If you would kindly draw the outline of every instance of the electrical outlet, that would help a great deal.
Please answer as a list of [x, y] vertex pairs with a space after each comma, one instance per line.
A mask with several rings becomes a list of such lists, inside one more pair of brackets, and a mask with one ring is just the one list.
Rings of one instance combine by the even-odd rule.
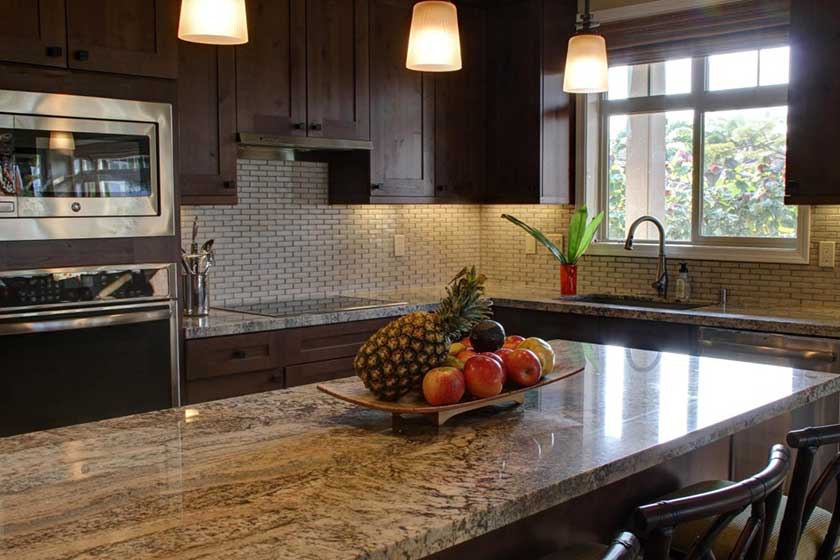
[[406, 252], [406, 240], [405, 235], [398, 235], [400, 234], [394, 236], [394, 253], [395, 257], [401, 257], [405, 256]]
[[821, 241], [819, 244], [819, 267], [835, 268], [835, 241]]
[[525, 250], [525, 254], [532, 255], [536, 253], [536, 240], [532, 237], [529, 234], [526, 238]]

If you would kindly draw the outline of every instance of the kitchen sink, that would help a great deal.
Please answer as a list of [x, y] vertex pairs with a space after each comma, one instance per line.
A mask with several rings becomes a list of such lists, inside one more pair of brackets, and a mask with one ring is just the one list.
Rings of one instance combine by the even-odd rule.
[[688, 310], [703, 307], [707, 305], [703, 303], [684, 303], [667, 301], [651, 298], [629, 296], [598, 294], [566, 296], [557, 299], [572, 302], [613, 305], [617, 305], [629, 307], [677, 310]]

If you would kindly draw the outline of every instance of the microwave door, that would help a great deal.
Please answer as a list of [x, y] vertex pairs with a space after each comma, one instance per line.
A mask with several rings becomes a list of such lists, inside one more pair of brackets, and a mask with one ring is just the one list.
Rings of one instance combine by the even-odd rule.
[[20, 180], [18, 216], [23, 217], [111, 217], [154, 216], [160, 214], [156, 124], [146, 123], [15, 115], [14, 121], [15, 167]]

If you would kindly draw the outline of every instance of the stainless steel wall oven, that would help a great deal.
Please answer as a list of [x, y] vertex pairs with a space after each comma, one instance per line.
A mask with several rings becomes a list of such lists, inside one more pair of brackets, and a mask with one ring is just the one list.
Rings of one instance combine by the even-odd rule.
[[30, 92], [0, 91], [0, 241], [16, 240], [159, 236], [175, 235], [172, 136], [172, 108], [167, 104]]
[[138, 265], [0, 273], [0, 437], [177, 406], [180, 402], [176, 280], [176, 266], [171, 265]]

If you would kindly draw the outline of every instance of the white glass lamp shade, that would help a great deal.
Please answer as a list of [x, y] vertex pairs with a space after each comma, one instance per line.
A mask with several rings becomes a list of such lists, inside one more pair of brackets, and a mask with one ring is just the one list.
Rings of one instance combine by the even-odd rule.
[[181, 40], [198, 43], [217, 45], [236, 45], [248, 43], [248, 33], [245, 0], [182, 0], [178, 36]]
[[71, 151], [75, 150], [75, 142], [73, 133], [64, 131], [51, 131], [49, 139], [49, 150]]
[[443, 72], [460, 70], [462, 66], [457, 10], [453, 3], [445, 1], [430, 0], [419, 2], [414, 6], [407, 53], [406, 67], [411, 70], [429, 72]]
[[565, 92], [579, 94], [604, 92], [608, 91], [608, 68], [606, 42], [600, 34], [582, 33], [572, 36], [569, 41], [563, 88]]

